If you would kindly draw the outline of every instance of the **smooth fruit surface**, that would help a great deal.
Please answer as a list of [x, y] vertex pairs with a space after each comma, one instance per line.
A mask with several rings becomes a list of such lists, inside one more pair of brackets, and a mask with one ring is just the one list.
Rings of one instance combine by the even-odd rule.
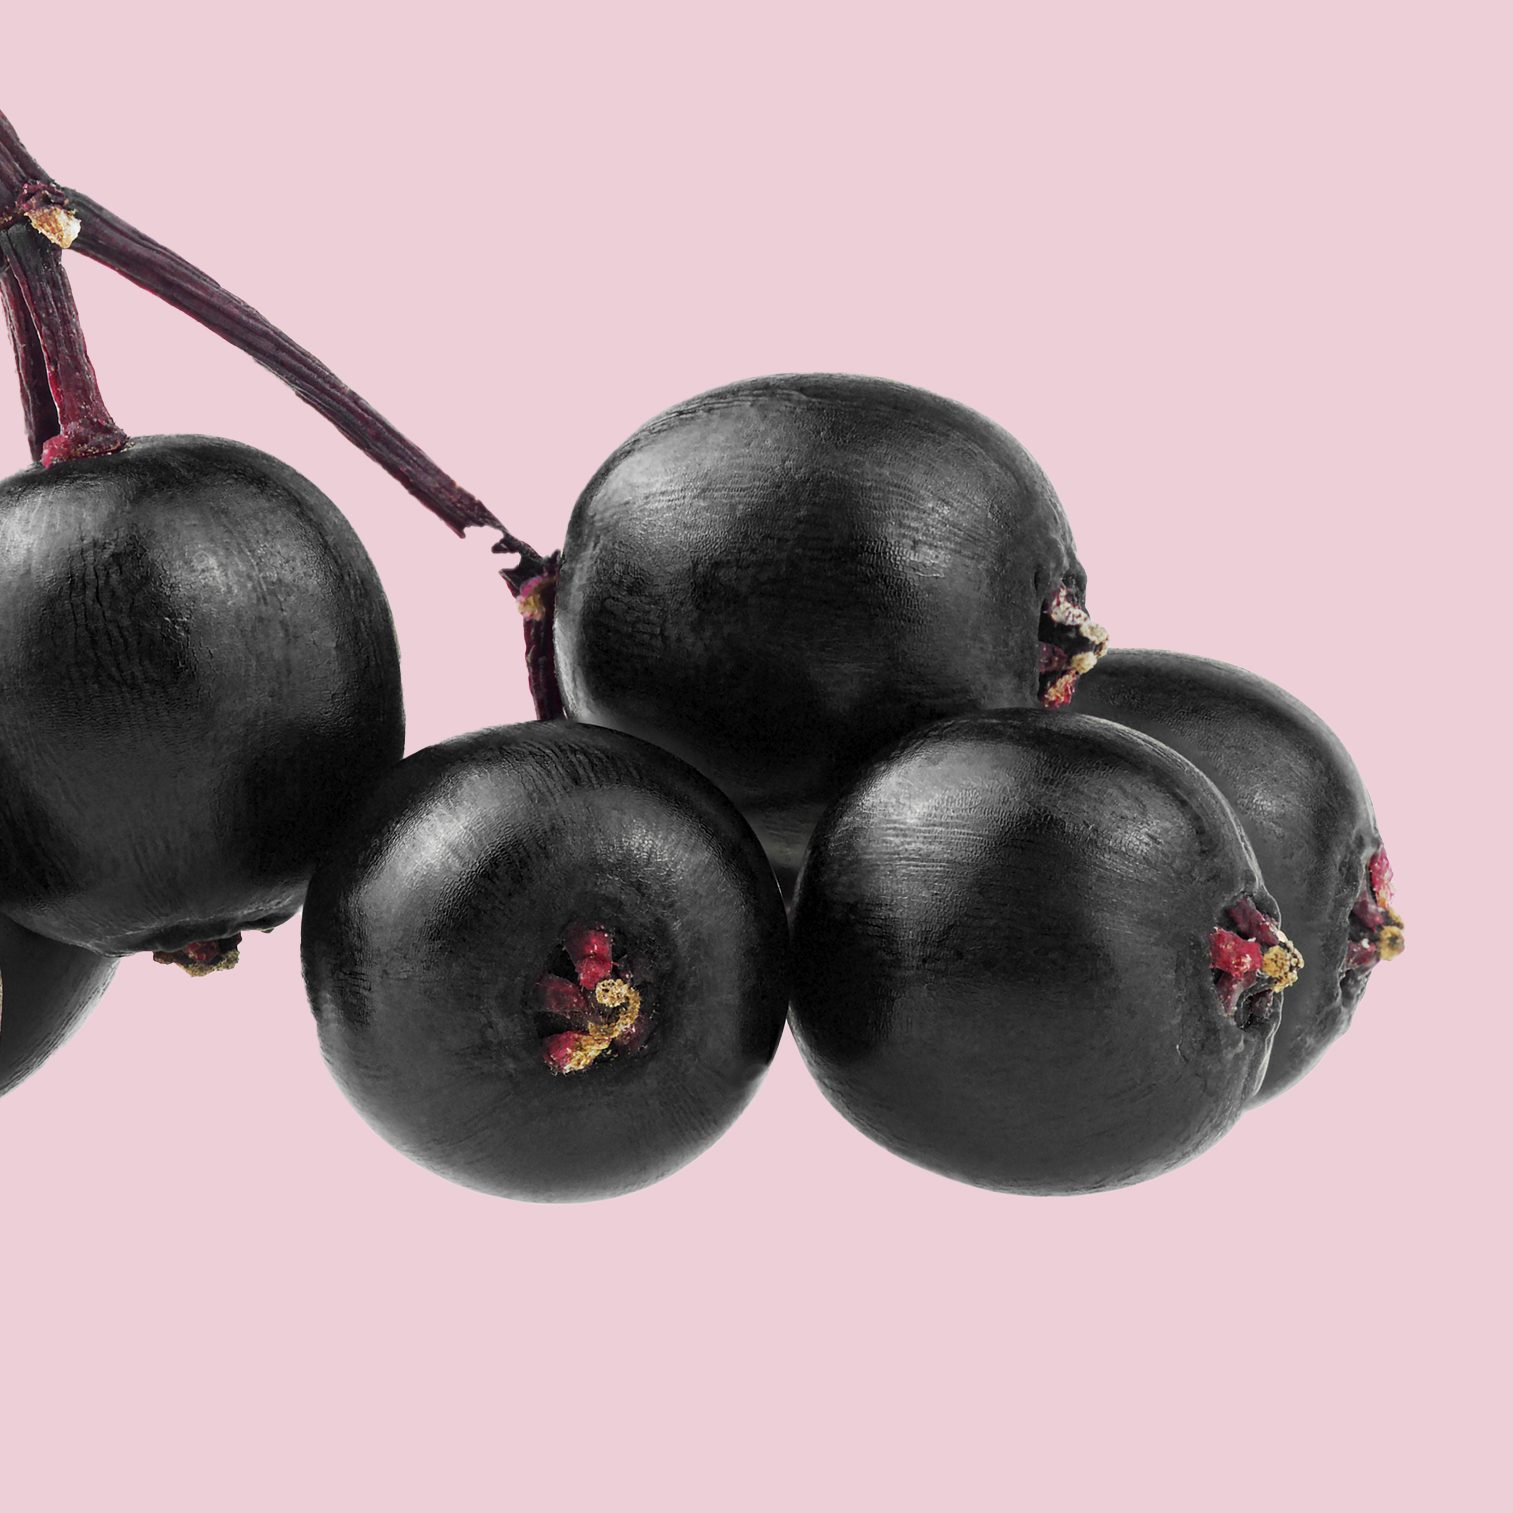
[[877, 748], [931, 718], [977, 708], [1034, 705], [1051, 683], [1070, 696], [1065, 665], [1042, 676], [1041, 625], [1053, 602], [1079, 611], [1086, 582], [1061, 505], [1039, 466], [1007, 432], [965, 407], [915, 388], [878, 379], [824, 374], [757, 378], [706, 393], [652, 420], [611, 455], [579, 498], [568, 526], [556, 606], [555, 644], [558, 676], [569, 715], [641, 736], [682, 756], [729, 794], [757, 831], [784, 883], [791, 881], [818, 813]]
[[774, 877], [757, 841], [733, 806], [700, 776], [667, 753], [618, 733], [561, 721], [477, 732], [414, 754], [389, 775], [313, 880], [303, 922], [303, 965], [323, 1051], [345, 1094], [374, 1128], [405, 1154], [457, 1181], [501, 1195], [544, 1200], [597, 1198], [627, 1191], [666, 1176], [708, 1146], [742, 1110], [776, 1051], [788, 1000], [788, 925]]
[[104, 992], [118, 964], [114, 960], [39, 936], [0, 916], [0, 1095], [4, 1095], [33, 1073], [72, 1034]]
[[388, 606], [371, 563], [347, 521], [314, 485], [278, 460], [235, 442], [203, 437], [167, 436], [137, 439], [114, 455], [31, 468], [0, 483], [0, 907], [38, 933], [111, 954], [179, 947], [277, 923], [298, 908], [309, 872], [354, 800], [403, 750], [403, 719], [397, 649]]
[[1274, 923], [1275, 910], [1238, 823], [1214, 787], [1190, 763], [1151, 740], [1105, 721], [1042, 711], [1008, 711], [956, 718], [924, 728], [885, 753], [823, 817], [800, 878], [794, 921], [794, 1031], [805, 1057], [831, 1102], [870, 1137], [920, 1165], [987, 1187], [1029, 1193], [1074, 1193], [1116, 1187], [1159, 1174], [1207, 1148], [1231, 1126], [1263, 1074], [1281, 995], [1262, 993], [1231, 1005], [1214, 954], [1248, 900]]
[[1079, 700], [1079, 712], [1102, 716], [1154, 737], [1199, 766], [1224, 794], [1244, 826], [1286, 924], [1310, 968], [1290, 993], [1259, 1098], [1267, 1099], [1303, 1077], [1350, 1023], [1381, 950], [1369, 953], [1351, 941], [1368, 936], [1359, 914], [1390, 911], [1390, 880], [1384, 889], [1382, 841], [1368, 793], [1343, 743], [1317, 715], [1281, 688], [1243, 669], [1203, 658], [1155, 650], [1122, 650], [1109, 654]]

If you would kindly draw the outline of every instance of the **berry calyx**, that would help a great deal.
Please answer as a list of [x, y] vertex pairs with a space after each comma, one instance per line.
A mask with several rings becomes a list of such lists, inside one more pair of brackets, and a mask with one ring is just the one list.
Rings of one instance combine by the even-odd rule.
[[593, 995], [593, 1002], [602, 1008], [618, 1011], [612, 1020], [592, 1021], [587, 1028], [549, 1036], [543, 1043], [543, 1059], [553, 1072], [567, 1073], [585, 1070], [623, 1037], [628, 1035], [638, 1021], [641, 1005], [640, 994], [621, 978], [607, 978], [600, 982]]
[[1045, 708], [1063, 708], [1071, 701], [1081, 676], [1092, 670], [1108, 648], [1109, 637], [1106, 629], [1090, 619], [1086, 610], [1074, 600], [1066, 584], [1062, 584], [1042, 608], [1038, 631], [1039, 702]]
[[600, 926], [573, 925], [564, 932], [564, 947], [573, 962], [580, 986], [585, 989], [594, 988], [613, 971], [613, 945], [609, 933]]
[[1243, 897], [1225, 911], [1227, 924], [1214, 928], [1210, 935], [1210, 965], [1222, 1008], [1241, 1028], [1268, 1020], [1275, 1012], [1275, 994], [1295, 984], [1303, 967], [1303, 956], [1282, 931], [1278, 921], [1261, 910], [1250, 897]]
[[554, 1028], [542, 1038], [542, 1060], [553, 1072], [563, 1074], [586, 1070], [611, 1049], [625, 1054], [640, 1048], [645, 1040], [649, 1023], [642, 1013], [642, 995], [632, 983], [629, 967], [615, 962], [612, 936], [600, 925], [571, 924], [563, 933], [563, 950], [573, 965], [576, 981], [551, 973], [540, 978], [534, 987], [534, 1009], [551, 1024], [566, 1023], [567, 1029]]
[[1380, 962], [1392, 960], [1405, 950], [1404, 922], [1392, 906], [1392, 870], [1385, 849], [1378, 849], [1368, 863], [1366, 880], [1358, 897], [1352, 906], [1345, 960], [1345, 975], [1368, 972]]
[[213, 973], [232, 969], [238, 964], [241, 933], [237, 933], [215, 940], [196, 941], [171, 951], [156, 951], [152, 953], [152, 960], [159, 964], [178, 966], [191, 977], [202, 977]]

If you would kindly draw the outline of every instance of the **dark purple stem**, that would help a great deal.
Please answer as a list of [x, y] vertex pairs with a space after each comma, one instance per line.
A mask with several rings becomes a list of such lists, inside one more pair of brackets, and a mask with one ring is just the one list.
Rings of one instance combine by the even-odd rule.
[[125, 445], [127, 436], [114, 422], [105, 405], [85, 344], [72, 292], [61, 264], [61, 252], [24, 221], [7, 227], [0, 235], [0, 245], [13, 282], [18, 288], [43, 355], [47, 379], [58, 422], [58, 433], [45, 441], [40, 451], [43, 464], [113, 453]]
[[9, 120], [0, 111], [0, 187], [4, 188], [7, 199], [13, 199], [27, 182], [44, 182], [48, 176], [20, 140]]
[[48, 381], [45, 360], [26, 302], [8, 261], [0, 257], [0, 302], [3, 306], [19, 378], [25, 425], [30, 453], [34, 462], [41, 461], [44, 444], [58, 433], [57, 414]]
[[[457, 533], [478, 525], [500, 533], [494, 552], [517, 555], [518, 561], [500, 572], [519, 601], [533, 587], [545, 597], [540, 608], [525, 613], [528, 676], [539, 719], [557, 718], [563, 713], [552, 653], [552, 609], [558, 553], [547, 559], [511, 532], [474, 496], [463, 489], [313, 355], [202, 271], [85, 195], [59, 187], [24, 147], [7, 118], [0, 112], [0, 230], [6, 239], [24, 235], [58, 265], [58, 255], [21, 219], [38, 205], [64, 207], [81, 217], [77, 249], [185, 313], [243, 351], [282, 380]], [[8, 288], [3, 290], [21, 374], [28, 429], [34, 448], [68, 446], [57, 455], [77, 455], [60, 398], [63, 436], [53, 438], [46, 406], [41, 407], [34, 356], [21, 315], [30, 314], [52, 377], [53, 353], [27, 286], [28, 274], [18, 269], [17, 292], [28, 296], [13, 305]], [[94, 380], [79, 337], [77, 375]], [[71, 311], [73, 303], [60, 267], [48, 287], [60, 287]], [[93, 418], [110, 422], [101, 403]]]
[[521, 553], [524, 577], [540, 571], [541, 556], [506, 530], [482, 502], [456, 484], [325, 365], [206, 274], [123, 221], [85, 195], [66, 190], [68, 198], [84, 224], [76, 250], [114, 270], [185, 313], [243, 351], [280, 378], [366, 454], [386, 470], [459, 535], [469, 526], [482, 526], [501, 532], [500, 550]]
[[8, 120], [0, 113], [0, 185], [13, 205], [27, 189], [46, 189], [78, 214], [83, 224], [75, 249], [117, 272], [198, 321], [275, 374], [459, 535], [470, 525], [499, 531], [498, 552], [519, 554], [519, 563], [501, 572], [514, 593], [544, 569], [543, 556], [506, 529], [483, 503], [456, 483], [318, 359], [202, 271], [81, 193], [59, 188], [24, 148]]
[[[45, 356], [20, 283], [7, 257], [0, 251], [0, 294], [18, 373], [28, 445], [34, 462], [42, 461], [43, 446], [58, 434], [58, 418], [50, 387]], [[7, 119], [0, 113], [0, 192], [12, 208], [0, 214], [0, 229], [8, 225], [21, 216], [14, 204], [25, 195], [28, 184], [40, 177], [41, 170], [14, 133]]]

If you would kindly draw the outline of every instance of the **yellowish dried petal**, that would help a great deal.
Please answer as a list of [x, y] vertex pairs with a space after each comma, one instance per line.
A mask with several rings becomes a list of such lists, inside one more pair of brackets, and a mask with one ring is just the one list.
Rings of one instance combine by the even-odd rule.
[[634, 992], [628, 983], [616, 978], [606, 977], [598, 983], [595, 990], [595, 999], [600, 1005], [610, 1008], [618, 1008], [625, 1004]]
[[27, 212], [27, 218], [36, 230], [61, 249], [67, 249], [73, 245], [81, 230], [81, 223], [78, 217], [64, 205], [46, 205]]
[[214, 962], [200, 963], [179, 961], [174, 963], [190, 976], [197, 978], [234, 968], [239, 963], [239, 948], [233, 948]]
[[1262, 959], [1262, 971], [1270, 980], [1274, 990], [1282, 990], [1295, 984], [1304, 965], [1303, 956], [1284, 935], [1278, 943], [1264, 951]]

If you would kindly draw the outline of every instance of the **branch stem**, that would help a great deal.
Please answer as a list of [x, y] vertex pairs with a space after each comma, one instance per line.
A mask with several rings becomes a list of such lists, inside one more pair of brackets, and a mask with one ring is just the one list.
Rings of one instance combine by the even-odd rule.
[[462, 488], [308, 350], [301, 347], [258, 312], [198, 268], [82, 193], [59, 187], [25, 149], [7, 118], [0, 112], [0, 226], [14, 222], [39, 200], [70, 210], [80, 219], [76, 250], [110, 268], [182, 311], [244, 352], [282, 380], [460, 536], [471, 525], [499, 532], [495, 552], [517, 554], [520, 561], [500, 573], [517, 597], [523, 584], [544, 572], [545, 558], [527, 543], [510, 532], [480, 500]]
[[204, 272], [82, 193], [61, 188], [29, 153], [4, 114], [0, 117], [0, 292], [20, 378], [27, 433], [34, 458], [48, 462], [118, 450], [127, 439], [107, 414], [83, 341], [73, 299], [61, 262], [61, 248], [73, 246], [207, 327], [272, 372], [459, 535], [476, 525], [499, 533], [494, 552], [516, 555], [517, 561], [500, 572], [524, 613], [527, 669], [539, 719], [561, 717], [562, 703], [555, 675], [551, 629], [559, 553], [547, 558], [509, 531], [480, 500], [462, 488], [321, 361]]

